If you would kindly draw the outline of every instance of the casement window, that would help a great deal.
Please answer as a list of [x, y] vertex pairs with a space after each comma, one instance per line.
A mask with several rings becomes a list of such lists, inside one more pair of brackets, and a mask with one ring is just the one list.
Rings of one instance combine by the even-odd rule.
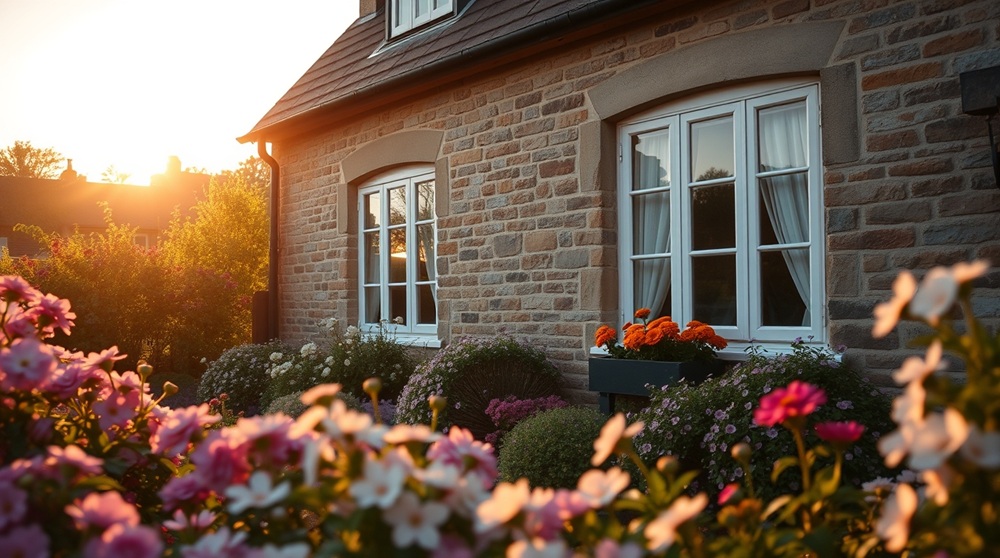
[[389, 0], [389, 38], [397, 37], [407, 32], [425, 25], [452, 15], [455, 9], [454, 0]]
[[622, 321], [629, 321], [636, 308], [651, 308], [652, 317], [668, 315], [683, 325], [693, 319], [712, 325], [719, 334], [734, 342], [787, 342], [798, 337], [824, 341], [824, 241], [817, 85], [774, 85], [747, 87], [672, 104], [626, 121], [619, 127], [620, 157], [619, 177], [620, 273]]
[[395, 330], [398, 334], [436, 336], [437, 331], [436, 292], [436, 229], [434, 207], [434, 172], [424, 167], [397, 170], [376, 179], [359, 189], [359, 222], [361, 226], [359, 257], [361, 323], [371, 329], [384, 320], [398, 322]]

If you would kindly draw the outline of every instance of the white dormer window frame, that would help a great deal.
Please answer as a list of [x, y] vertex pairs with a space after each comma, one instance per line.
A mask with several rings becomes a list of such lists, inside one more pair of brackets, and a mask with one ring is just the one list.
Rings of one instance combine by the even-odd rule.
[[395, 38], [430, 23], [447, 17], [454, 14], [456, 0], [389, 0], [389, 38]]

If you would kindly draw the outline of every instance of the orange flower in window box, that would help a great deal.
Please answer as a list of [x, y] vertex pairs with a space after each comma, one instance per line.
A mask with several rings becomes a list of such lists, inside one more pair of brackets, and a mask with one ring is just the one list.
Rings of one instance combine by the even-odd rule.
[[718, 335], [711, 326], [697, 321], [690, 321], [683, 330], [668, 316], [660, 317], [648, 322], [650, 310], [645, 307], [635, 311], [635, 319], [642, 323], [628, 323], [623, 328], [622, 343], [618, 344], [617, 331], [606, 325], [599, 326], [595, 336], [595, 346], [606, 348], [611, 357], [622, 359], [660, 361], [685, 362], [697, 360], [710, 360], [714, 358], [717, 350], [725, 348], [727, 341]]

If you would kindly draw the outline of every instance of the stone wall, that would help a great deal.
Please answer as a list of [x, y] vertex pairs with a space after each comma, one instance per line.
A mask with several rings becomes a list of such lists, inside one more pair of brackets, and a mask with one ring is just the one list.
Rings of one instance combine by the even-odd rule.
[[[541, 346], [563, 371], [570, 394], [579, 401], [596, 400], [586, 388], [586, 362], [595, 326], [617, 318], [617, 243], [614, 159], [602, 144], [615, 125], [594, 109], [592, 93], [615, 77], [683, 49], [779, 28], [788, 31], [811, 22], [841, 22], [827, 67], [847, 70], [827, 77], [857, 96], [857, 111], [825, 115], [859, 131], [853, 156], [825, 158], [828, 323], [829, 343], [849, 346], [848, 358], [886, 383], [886, 373], [899, 363], [914, 332], [909, 326], [881, 340], [870, 339], [871, 307], [890, 296], [891, 282], [900, 269], [922, 270], [980, 256], [1000, 263], [1000, 190], [993, 184], [985, 121], [962, 115], [957, 76], [963, 71], [1000, 65], [1000, 3], [992, 1], [783, 0], [725, 2], [706, 9], [665, 10], [656, 17], [603, 34], [600, 40], [570, 45], [520, 63], [494, 68], [412, 100], [349, 118], [343, 125], [308, 138], [278, 143], [275, 153], [282, 169], [281, 276], [281, 337], [292, 342], [315, 338], [317, 320], [331, 315], [357, 321], [357, 260], [356, 184], [346, 184], [340, 161], [368, 143], [405, 130], [432, 129], [444, 132], [439, 154], [439, 199], [438, 296], [441, 339], [508, 332]], [[996, 326], [1000, 315], [1000, 273], [994, 271], [982, 284], [976, 308]], [[713, 57], [702, 64], [724, 67], [726, 60]], [[720, 70], [719, 86], [737, 81]]]

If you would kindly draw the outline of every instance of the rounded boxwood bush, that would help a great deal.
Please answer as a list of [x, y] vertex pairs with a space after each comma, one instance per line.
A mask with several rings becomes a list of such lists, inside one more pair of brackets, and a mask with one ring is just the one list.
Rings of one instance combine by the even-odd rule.
[[274, 353], [287, 353], [292, 349], [279, 341], [273, 341], [265, 344], [248, 344], [235, 347], [226, 351], [217, 359], [209, 364], [198, 387], [198, 398], [202, 401], [207, 401], [224, 393], [228, 395], [227, 408], [234, 413], [255, 414], [261, 410], [261, 397], [270, 381], [269, 371], [273, 364], [269, 357]]
[[722, 376], [711, 378], [696, 386], [683, 382], [652, 390], [649, 407], [629, 416], [629, 422], [642, 420], [646, 427], [633, 439], [639, 455], [649, 464], [667, 453], [678, 457], [686, 470], [700, 470], [696, 489], [716, 493], [730, 482], [742, 482], [743, 471], [730, 455], [733, 445], [743, 441], [751, 446], [754, 488], [763, 496], [771, 497], [797, 490], [801, 481], [797, 468], [789, 468], [772, 484], [770, 477], [774, 461], [781, 457], [797, 455], [791, 432], [779, 425], [769, 428], [755, 425], [752, 414], [762, 396], [795, 380], [805, 381], [826, 391], [827, 402], [810, 416], [806, 436], [808, 448], [821, 443], [813, 429], [816, 422], [856, 420], [866, 426], [866, 432], [844, 457], [844, 481], [856, 486], [880, 476], [889, 476], [876, 446], [877, 439], [894, 428], [890, 418], [890, 400], [855, 370], [838, 362], [831, 351], [795, 343], [792, 354], [772, 356], [757, 352]]
[[522, 477], [527, 478], [532, 487], [575, 488], [579, 477], [591, 467], [590, 461], [594, 453], [593, 443], [599, 436], [607, 417], [597, 409], [581, 407], [561, 407], [542, 412], [520, 422], [503, 437], [503, 443], [498, 456], [499, 481], [512, 482]]
[[[271, 401], [266, 410], [266, 414], [272, 414], [280, 412], [292, 418], [297, 418], [309, 408], [301, 401], [301, 397], [304, 392], [298, 392], [280, 396]], [[341, 391], [336, 396], [336, 398], [343, 400], [348, 408], [358, 411], [363, 411], [362, 403], [353, 395], [349, 393]]]
[[456, 424], [468, 429], [477, 439], [482, 440], [497, 428], [485, 411], [492, 400], [514, 396], [520, 399], [530, 399], [559, 394], [559, 372], [547, 359], [542, 351], [507, 335], [500, 335], [487, 339], [463, 338], [437, 352], [433, 358], [418, 367], [403, 389], [397, 402], [396, 422], [407, 424], [430, 424], [432, 416], [428, 403], [429, 396], [438, 395], [447, 397], [448, 407], [439, 415], [439, 426], [444, 427]]

